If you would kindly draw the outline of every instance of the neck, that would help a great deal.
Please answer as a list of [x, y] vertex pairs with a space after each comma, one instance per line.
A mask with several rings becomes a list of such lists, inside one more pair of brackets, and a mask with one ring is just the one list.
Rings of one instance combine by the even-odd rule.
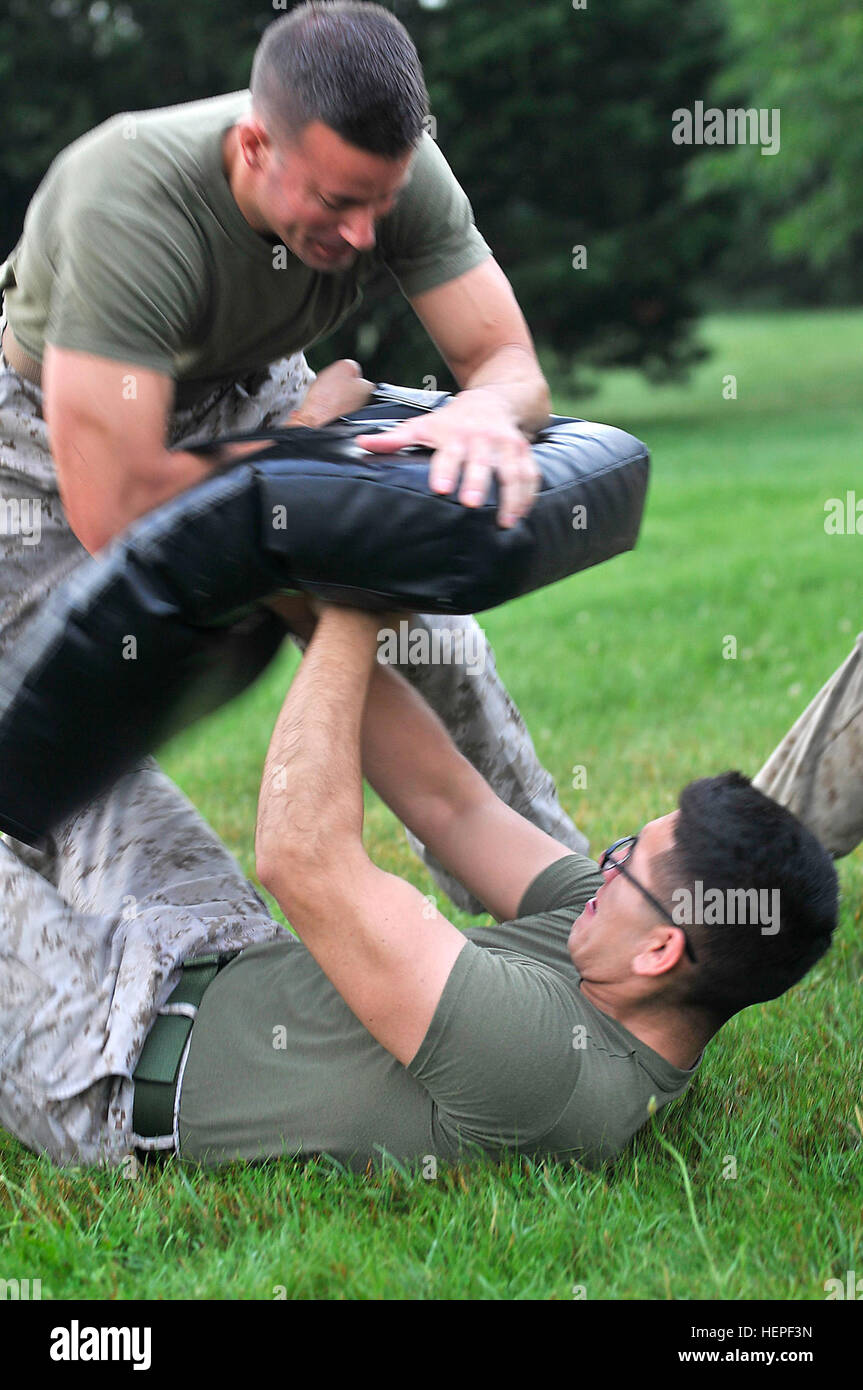
[[617, 997], [612, 991], [596, 988], [582, 981], [580, 990], [596, 1008], [619, 1023], [637, 1038], [673, 1065], [685, 1070], [692, 1067], [706, 1044], [714, 1035], [718, 1028], [706, 1023], [701, 1015], [695, 1015], [680, 1006]]
[[265, 233], [269, 230], [257, 210], [248, 186], [248, 172], [241, 153], [237, 128], [233, 125], [224, 135], [222, 141], [222, 164], [231, 194], [246, 222], [257, 232]]

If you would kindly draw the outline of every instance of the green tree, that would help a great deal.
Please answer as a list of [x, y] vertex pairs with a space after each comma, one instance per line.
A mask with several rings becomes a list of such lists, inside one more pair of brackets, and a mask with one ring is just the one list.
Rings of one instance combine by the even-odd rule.
[[724, 0], [726, 23], [722, 64], [708, 94], [709, 102], [721, 108], [753, 108], [779, 111], [780, 147], [777, 154], [763, 157], [758, 146], [742, 145], [713, 148], [691, 166], [687, 188], [695, 209], [703, 198], [727, 193], [734, 212], [726, 251], [717, 267], [726, 290], [752, 290], [760, 284], [777, 298], [857, 303], [863, 289], [863, 13], [857, 0]]

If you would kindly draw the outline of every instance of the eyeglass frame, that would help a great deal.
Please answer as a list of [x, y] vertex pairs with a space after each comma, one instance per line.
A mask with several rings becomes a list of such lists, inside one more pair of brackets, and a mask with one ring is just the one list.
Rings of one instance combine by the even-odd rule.
[[[686, 931], [671, 915], [659, 900], [624, 867], [633, 854], [640, 837], [640, 833], [633, 836], [623, 837], [603, 851], [598, 861], [598, 869], [604, 873], [607, 867], [619, 870], [627, 880], [634, 885], [666, 921], [683, 932], [686, 953], [693, 964], [697, 964], [697, 959]], [[611, 858], [615, 851], [625, 844], [630, 844], [629, 850], [622, 860], [615, 860]]]

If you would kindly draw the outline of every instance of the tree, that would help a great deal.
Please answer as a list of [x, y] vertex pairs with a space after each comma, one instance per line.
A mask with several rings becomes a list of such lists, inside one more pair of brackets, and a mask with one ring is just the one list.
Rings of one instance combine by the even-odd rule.
[[710, 101], [719, 107], [764, 109], [779, 112], [780, 148], [776, 155], [762, 156], [758, 146], [744, 145], [713, 150], [691, 167], [687, 190], [695, 208], [703, 197], [730, 194], [735, 213], [721, 267], [724, 283], [748, 289], [766, 281], [781, 298], [839, 302], [858, 301], [863, 290], [863, 82], [863, 12], [857, 0], [725, 0], [726, 23], [723, 62], [710, 91]]

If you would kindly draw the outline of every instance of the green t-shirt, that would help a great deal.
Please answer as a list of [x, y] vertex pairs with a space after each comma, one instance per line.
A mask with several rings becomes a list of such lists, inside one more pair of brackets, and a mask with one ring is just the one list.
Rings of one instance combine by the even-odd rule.
[[500, 1158], [507, 1150], [576, 1159], [591, 1167], [614, 1156], [647, 1120], [650, 1096], [661, 1106], [683, 1093], [697, 1068], [677, 1068], [584, 998], [566, 946], [571, 924], [603, 881], [593, 861], [573, 853], [552, 864], [533, 881], [521, 900], [518, 919], [465, 932], [469, 942], [457, 958], [423, 1042], [407, 1067], [386, 1051], [354, 1016], [304, 945], [293, 937], [247, 948], [217, 976], [205, 995], [191, 1035], [179, 1107], [180, 1153], [186, 1159], [213, 1163], [239, 1158], [328, 1154], [357, 1171], [380, 1162], [383, 1151], [409, 1164], [431, 1156], [452, 1161], [480, 1152]]
[[251, 229], [234, 200], [222, 164], [222, 136], [250, 104], [247, 90], [171, 107], [115, 116], [74, 142], [55, 159], [29, 205], [20, 241], [0, 270], [8, 321], [21, 347], [41, 361], [45, 342], [163, 371], [178, 380], [177, 404], [189, 403], [218, 381], [232, 380], [309, 346], [332, 330], [361, 302], [363, 284], [385, 265], [408, 299], [457, 277], [492, 254], [474, 224], [470, 204], [433, 139], [425, 133], [413, 158], [411, 179], [391, 213], [378, 223], [376, 245], [343, 271], [326, 272], [309, 268], [278, 242]]

